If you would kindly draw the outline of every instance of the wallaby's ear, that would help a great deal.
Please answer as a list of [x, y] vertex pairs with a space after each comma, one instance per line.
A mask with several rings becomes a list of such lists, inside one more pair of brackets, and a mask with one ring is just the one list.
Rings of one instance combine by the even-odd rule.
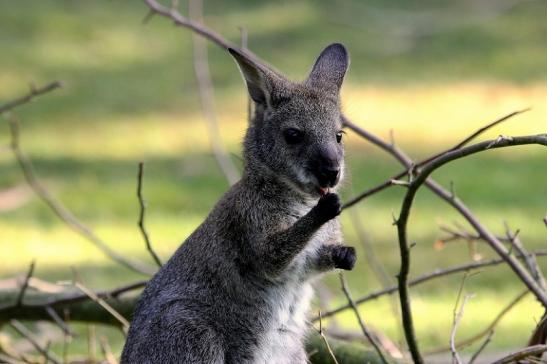
[[245, 80], [250, 96], [256, 103], [265, 105], [271, 105], [272, 97], [277, 80], [279, 77], [265, 66], [258, 63], [238, 50], [229, 47], [228, 50], [235, 59]]
[[318, 57], [306, 81], [306, 83], [313, 87], [321, 88], [337, 94], [342, 84], [344, 77], [349, 65], [349, 56], [345, 46], [339, 43], [333, 43], [325, 48]]

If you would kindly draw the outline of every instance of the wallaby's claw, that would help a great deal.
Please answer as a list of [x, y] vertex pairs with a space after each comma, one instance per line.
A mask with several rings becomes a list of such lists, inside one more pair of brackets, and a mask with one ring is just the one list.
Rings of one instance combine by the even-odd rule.
[[334, 262], [336, 268], [347, 270], [352, 270], [355, 264], [356, 260], [356, 253], [354, 247], [341, 246], [334, 249], [332, 258]]
[[340, 199], [338, 195], [334, 193], [328, 193], [319, 199], [318, 203], [315, 208], [320, 217], [325, 221], [332, 219], [339, 215], [341, 211], [341, 204]]

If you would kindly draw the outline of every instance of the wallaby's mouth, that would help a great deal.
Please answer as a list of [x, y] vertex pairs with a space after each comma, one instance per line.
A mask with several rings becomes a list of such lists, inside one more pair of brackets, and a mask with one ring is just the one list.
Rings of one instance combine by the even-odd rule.
[[322, 196], [324, 196], [329, 193], [330, 188], [328, 187], [317, 187], [317, 189], [318, 193]]

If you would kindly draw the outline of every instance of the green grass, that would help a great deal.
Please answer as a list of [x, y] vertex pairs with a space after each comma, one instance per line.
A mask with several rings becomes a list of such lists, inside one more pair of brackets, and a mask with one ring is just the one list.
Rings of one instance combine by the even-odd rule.
[[[26, 91], [27, 82], [41, 84], [54, 79], [64, 80], [66, 87], [15, 111], [22, 121], [22, 146], [35, 163], [36, 173], [49, 189], [118, 252], [150, 262], [136, 224], [138, 208], [135, 192], [138, 160], [146, 163], [144, 191], [148, 203], [147, 226], [158, 254], [165, 260], [203, 219], [227, 187], [211, 155], [200, 110], [192, 67], [190, 34], [157, 17], [145, 27], [140, 23], [146, 12], [144, 4], [126, 1], [93, 2], [45, 1], [0, 1], [0, 103]], [[530, 106], [534, 109], [486, 135], [539, 133], [546, 131], [547, 49], [544, 44], [546, 4], [528, 1], [496, 16], [454, 5], [418, 1], [387, 3], [379, 1], [257, 2], [206, 0], [206, 22], [237, 43], [239, 26], [248, 27], [250, 48], [293, 78], [302, 79], [322, 47], [330, 41], [343, 41], [351, 52], [352, 64], [343, 92], [344, 110], [361, 125], [386, 139], [393, 128], [397, 143], [418, 159], [451, 145], [490, 120], [514, 110]], [[545, 228], [541, 220], [545, 214], [547, 154], [540, 147], [524, 147], [507, 151], [492, 151], [453, 163], [433, 175], [446, 187], [453, 181], [458, 194], [487, 226], [497, 233], [504, 233], [503, 220], [507, 220], [529, 248], [545, 248]], [[0, 279], [22, 273], [32, 259], [37, 258], [36, 276], [53, 281], [71, 278], [70, 266], [76, 265], [87, 284], [94, 288], [111, 288], [140, 277], [116, 265], [61, 223], [31, 193], [23, 192], [25, 196], [16, 208], [0, 210]], [[410, 238], [418, 244], [413, 248], [411, 276], [470, 260], [466, 243], [453, 243], [440, 250], [433, 249], [441, 224], [464, 223], [461, 217], [425, 189], [419, 193], [411, 218]], [[245, 128], [245, 95], [238, 71], [226, 52], [210, 46], [210, 57], [222, 137], [238, 166], [241, 137]], [[468, 280], [467, 291], [476, 293], [467, 310], [458, 335], [463, 338], [481, 330], [523, 287], [506, 267], [489, 268]], [[461, 275], [412, 289], [417, 331], [425, 349], [447, 344], [454, 301]], [[367, 234], [388, 274], [394, 277], [398, 270], [398, 247], [391, 216], [399, 211], [404, 189], [395, 187], [364, 202], [356, 208]], [[390, 158], [349, 132], [347, 139], [349, 179], [341, 193], [345, 199], [399, 172], [401, 168]], [[490, 350], [515, 348], [524, 344], [542, 310], [530, 296], [499, 325]], [[355, 297], [380, 287], [366, 263], [357, 237], [347, 214], [341, 215], [347, 242], [358, 247], [360, 259], [357, 269], [346, 275]], [[393, 317], [386, 298], [363, 305], [363, 317], [395, 339], [399, 339], [399, 318]], [[11, 153], [1, 148], [9, 142], [8, 128], [0, 121], [0, 191], [25, 183]], [[81, 326], [82, 338], [75, 340], [69, 353], [86, 353], [86, 328]], [[120, 350], [123, 339], [119, 333], [100, 327], [98, 332], [110, 335], [115, 352]], [[339, 316], [339, 324], [358, 329], [350, 312]], [[326, 285], [338, 293], [337, 276], [325, 277]], [[478, 251], [485, 257], [494, 256], [488, 247], [479, 244]], [[339, 295], [328, 306], [344, 302]]]

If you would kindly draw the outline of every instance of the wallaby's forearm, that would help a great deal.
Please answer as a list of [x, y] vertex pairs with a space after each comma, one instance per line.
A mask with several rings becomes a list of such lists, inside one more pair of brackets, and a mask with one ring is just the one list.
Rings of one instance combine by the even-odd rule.
[[335, 194], [331, 193], [324, 196], [320, 199], [317, 205], [313, 207], [310, 211], [295, 222], [292, 226], [285, 230], [268, 237], [259, 244], [259, 254], [261, 258], [262, 267], [268, 276], [275, 276], [281, 273], [292, 262], [293, 258], [301, 252], [309, 241], [322, 225], [339, 215], [340, 211], [340, 202], [339, 197]]

